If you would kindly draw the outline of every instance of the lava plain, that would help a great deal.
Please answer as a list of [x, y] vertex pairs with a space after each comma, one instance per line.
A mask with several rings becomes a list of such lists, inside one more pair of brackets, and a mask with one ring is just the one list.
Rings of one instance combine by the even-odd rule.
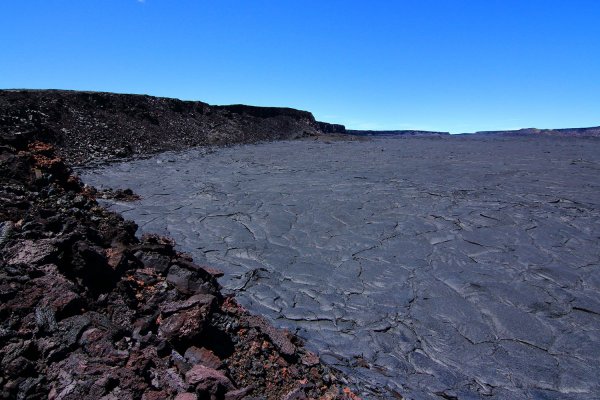
[[287, 141], [170, 153], [81, 172], [84, 182], [100, 187], [131, 188], [142, 199], [132, 203], [113, 201], [111, 207], [139, 224], [141, 232], [164, 233], [174, 238], [181, 250], [192, 253], [196, 261], [225, 271], [221, 282], [248, 310], [268, 316], [276, 326], [296, 331], [324, 361], [348, 374], [366, 398], [393, 398], [396, 393], [410, 399], [587, 399], [600, 397], [600, 161], [600, 139], [536, 137], [503, 138], [463, 137], [385, 138], [362, 142]]

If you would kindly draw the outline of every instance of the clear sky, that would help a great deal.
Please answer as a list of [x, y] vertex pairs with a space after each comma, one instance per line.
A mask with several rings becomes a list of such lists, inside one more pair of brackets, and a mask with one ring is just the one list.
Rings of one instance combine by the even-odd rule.
[[355, 129], [424, 129], [457, 132], [528, 127], [548, 128], [600, 126], [600, 0], [306, 0], [210, 0], [0, 0], [0, 88], [51, 88], [138, 93], [206, 101], [212, 104], [240, 103], [269, 106], [287, 106], [311, 111], [320, 120], [339, 123]]

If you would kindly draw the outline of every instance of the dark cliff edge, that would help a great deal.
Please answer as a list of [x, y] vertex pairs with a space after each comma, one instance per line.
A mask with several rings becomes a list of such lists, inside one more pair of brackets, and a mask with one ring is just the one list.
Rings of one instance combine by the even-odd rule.
[[449, 135], [449, 132], [426, 131], [418, 130], [347, 130], [344, 132], [351, 135], [364, 136], [444, 136]]
[[226, 145], [270, 140], [293, 139], [335, 132], [343, 130], [343, 126], [317, 122], [310, 112], [286, 108], [239, 105], [214, 106], [198, 101], [190, 101], [141, 95], [55, 90], [0, 90], [0, 133], [34, 133], [38, 139], [57, 145], [58, 149], [71, 165], [82, 165], [95, 161], [103, 161], [173, 150], [182, 150], [199, 145]]
[[480, 131], [473, 133], [462, 133], [462, 135], [500, 136], [511, 137], [517, 137], [524, 136], [528, 137], [537, 136], [548, 136], [571, 137], [600, 137], [600, 127], [589, 127], [587, 128], [575, 128], [553, 129], [547, 129], [527, 128], [516, 130], [485, 131]]
[[327, 134], [345, 134], [348, 132], [347, 131], [344, 125], [338, 124], [334, 124], [323, 122], [317, 121], [317, 125], [320, 131]]

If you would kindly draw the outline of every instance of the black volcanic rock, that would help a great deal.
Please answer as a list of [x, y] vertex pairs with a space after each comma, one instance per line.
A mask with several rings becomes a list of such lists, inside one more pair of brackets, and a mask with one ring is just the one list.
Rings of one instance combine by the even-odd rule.
[[238, 104], [233, 105], [211, 106], [211, 108], [215, 110], [226, 111], [236, 114], [240, 114], [260, 118], [266, 118], [287, 117], [300, 120], [314, 121], [314, 118], [310, 112], [282, 107], [262, 107]]
[[311, 113], [288, 108], [258, 107], [241, 105], [213, 106], [197, 101], [189, 101], [140, 95], [54, 90], [0, 90], [0, 133], [4, 135], [23, 133], [33, 133], [32, 138], [55, 144], [69, 163], [81, 165], [91, 161], [103, 161], [118, 158], [150, 154], [168, 150], [180, 150], [199, 145], [225, 145], [279, 139], [291, 139], [322, 134], [321, 124], [317, 123]]
[[347, 133], [345, 126], [340, 124], [333, 124], [325, 122], [317, 121], [317, 125], [320, 131], [324, 133], [331, 134], [342, 134]]

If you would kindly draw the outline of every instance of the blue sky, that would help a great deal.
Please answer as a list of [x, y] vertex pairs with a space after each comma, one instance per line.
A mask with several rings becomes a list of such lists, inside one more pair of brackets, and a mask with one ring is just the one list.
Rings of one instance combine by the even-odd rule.
[[287, 106], [311, 111], [319, 120], [340, 123], [354, 129], [425, 129], [458, 132], [495, 129], [599, 126], [600, 118], [600, 0], [404, 0], [388, 1], [316, 0], [312, 1], [258, 0], [232, 1], [174, 0], [3, 0], [0, 4], [0, 88], [52, 88], [140, 93], [205, 101], [214, 104], [242, 103], [269, 106]]

